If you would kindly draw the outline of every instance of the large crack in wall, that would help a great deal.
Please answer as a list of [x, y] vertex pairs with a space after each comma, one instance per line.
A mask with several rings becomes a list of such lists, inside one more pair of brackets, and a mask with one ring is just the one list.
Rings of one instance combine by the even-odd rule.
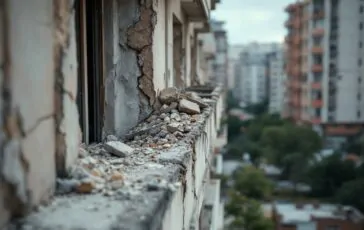
[[138, 64], [141, 71], [141, 75], [138, 80], [138, 86], [140, 90], [139, 99], [140, 97], [140, 106], [141, 110], [140, 113], [139, 118], [142, 119], [149, 115], [148, 106], [154, 106], [156, 99], [156, 94], [154, 90], [153, 77], [153, 53], [152, 49], [153, 41], [153, 34], [156, 22], [156, 13], [153, 8], [153, 0], [139, 0], [140, 8], [140, 16], [139, 21], [129, 28], [127, 32], [127, 43], [129, 47], [135, 50], [138, 54]]
[[[105, 126], [104, 131], [105, 135], [114, 134], [121, 136], [125, 135], [127, 131], [149, 116], [157, 102], [153, 81], [153, 49], [152, 51], [154, 27], [156, 23], [155, 0], [115, 0], [118, 7], [117, 19], [113, 18], [115, 26], [106, 25], [106, 34], [114, 34], [113, 40], [117, 40], [117, 44], [113, 46], [106, 46], [106, 53], [111, 55], [107, 57], [106, 63], [108, 75], [105, 82], [106, 94]], [[106, 36], [109, 38], [105, 43], [112, 44], [111, 36]], [[112, 15], [112, 9], [107, 9]]]
[[11, 80], [10, 46], [8, 12], [9, 14], [7, 3], [5, 0], [0, 0], [0, 35], [2, 36], [0, 40], [1, 63], [0, 78], [1, 95], [0, 112], [0, 125], [2, 128], [0, 132], [0, 194], [2, 195], [0, 203], [0, 211], [1, 215], [0, 220], [0, 228], [7, 220], [7, 218], [23, 215], [27, 210], [29, 206], [29, 193], [27, 189], [27, 182], [26, 175], [29, 170], [29, 166], [22, 153], [20, 145], [21, 135], [20, 120], [18, 115], [12, 105]]

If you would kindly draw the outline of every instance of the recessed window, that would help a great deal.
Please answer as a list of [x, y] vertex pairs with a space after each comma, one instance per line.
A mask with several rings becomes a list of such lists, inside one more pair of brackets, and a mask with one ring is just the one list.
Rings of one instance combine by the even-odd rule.
[[360, 118], [361, 116], [361, 112], [359, 111], [357, 111], [357, 118]]
[[359, 48], [362, 48], [362, 42], [360, 40], [359, 44]]
[[364, 8], [361, 4], [359, 12], [362, 13], [364, 12]]
[[362, 64], [362, 59], [358, 59], [358, 65], [361, 66]]
[[364, 29], [363, 28], [363, 24], [364, 23], [360, 22], [359, 27], [360, 30]]
[[360, 75], [358, 78], [358, 82], [361, 83], [362, 81], [362, 79]]
[[361, 93], [357, 93], [357, 100], [361, 100]]

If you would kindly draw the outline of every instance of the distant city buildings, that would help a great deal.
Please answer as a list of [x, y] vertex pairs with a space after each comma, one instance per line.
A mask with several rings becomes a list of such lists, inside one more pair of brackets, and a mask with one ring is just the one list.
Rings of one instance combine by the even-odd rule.
[[239, 59], [235, 64], [234, 70], [235, 80], [235, 88], [234, 92], [237, 98], [241, 101], [247, 104], [260, 103], [268, 97], [269, 87], [267, 76], [267, 54], [281, 50], [281, 45], [277, 43], [259, 44], [261, 43], [252, 43], [245, 46], [240, 53]]
[[286, 68], [288, 92], [287, 110], [285, 116], [292, 118], [297, 122], [312, 124], [326, 136], [345, 138], [348, 136], [358, 134], [364, 122], [364, 99], [362, 93], [364, 89], [363, 72], [364, 62], [364, 32], [364, 2], [360, 0], [345, 1], [341, 0], [305, 0], [288, 5], [285, 9], [289, 16], [285, 24], [288, 30], [285, 40], [287, 48], [287, 64]]
[[280, 114], [283, 112], [284, 106], [285, 78], [284, 65], [285, 60], [284, 59], [284, 53], [283, 49], [267, 54], [267, 81], [268, 89], [269, 111], [271, 113], [275, 113]]
[[272, 204], [264, 204], [262, 208], [265, 216], [273, 220], [276, 230], [353, 230], [361, 230], [364, 222], [364, 217], [362, 213], [356, 209], [350, 206], [344, 206], [332, 204], [325, 204], [315, 203], [311, 204], [297, 203], [276, 202]]

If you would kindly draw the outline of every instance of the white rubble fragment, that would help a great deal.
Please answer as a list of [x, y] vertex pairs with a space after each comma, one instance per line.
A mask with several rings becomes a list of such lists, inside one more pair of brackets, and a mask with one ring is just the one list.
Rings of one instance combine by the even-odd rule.
[[121, 157], [125, 157], [133, 153], [134, 151], [134, 149], [127, 145], [121, 142], [117, 141], [109, 141], [104, 144], [105, 151], [106, 150], [112, 154]]
[[200, 108], [197, 104], [186, 99], [181, 99], [179, 103], [179, 111], [182, 112], [193, 115], [194, 114], [199, 114], [200, 112]]

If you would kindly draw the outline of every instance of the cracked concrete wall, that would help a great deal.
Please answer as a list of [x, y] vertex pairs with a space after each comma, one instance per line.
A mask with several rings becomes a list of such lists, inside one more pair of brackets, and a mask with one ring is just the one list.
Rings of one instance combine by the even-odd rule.
[[56, 132], [56, 168], [58, 176], [65, 176], [67, 170], [77, 158], [78, 148], [80, 140], [79, 117], [76, 99], [77, 93], [77, 80], [78, 68], [76, 48], [75, 15], [74, 0], [53, 0], [54, 34], [54, 69], [55, 75], [54, 90], [54, 108]]
[[71, 11], [74, 1], [66, 0], [62, 1], [36, 0], [31, 1], [13, 0], [0, 0], [0, 59], [1, 63], [0, 80], [1, 97], [0, 102], [0, 124], [2, 128], [0, 134], [0, 229], [9, 218], [24, 215], [32, 208], [42, 202], [46, 202], [54, 190], [56, 174], [56, 161], [61, 160], [60, 168], [64, 171], [68, 164], [72, 163], [72, 156], [77, 156], [78, 138], [78, 114], [76, 105], [74, 101], [77, 87], [77, 67], [75, 42], [71, 38], [76, 34], [68, 29], [74, 27]]
[[[153, 36], [157, 19], [156, 9], [158, 1], [154, 0], [114, 0], [116, 1], [106, 6], [106, 16], [105, 21], [113, 22], [105, 27], [106, 40], [105, 43], [113, 44], [106, 46], [107, 60], [106, 59], [107, 75], [105, 83], [106, 93], [105, 97], [106, 101], [104, 134], [115, 134], [122, 137], [127, 131], [149, 115], [156, 104], [156, 92], [154, 87], [153, 74], [154, 59], [153, 50]], [[111, 6], [115, 6], [118, 10], [116, 13]]]

